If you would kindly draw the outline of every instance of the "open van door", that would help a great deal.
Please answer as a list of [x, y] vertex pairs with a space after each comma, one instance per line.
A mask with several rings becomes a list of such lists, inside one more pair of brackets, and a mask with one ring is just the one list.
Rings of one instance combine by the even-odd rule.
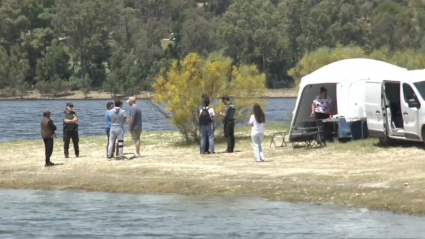
[[386, 117], [385, 110], [383, 102], [385, 97], [383, 87], [384, 87], [383, 82], [374, 82], [366, 81], [365, 86], [365, 107], [367, 118], [367, 124], [370, 136], [377, 137], [386, 137]]

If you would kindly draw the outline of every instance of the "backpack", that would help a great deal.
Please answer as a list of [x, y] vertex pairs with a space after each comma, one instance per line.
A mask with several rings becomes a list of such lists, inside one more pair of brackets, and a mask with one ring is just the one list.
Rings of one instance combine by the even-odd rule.
[[209, 113], [209, 107], [204, 107], [203, 106], [202, 111], [199, 117], [199, 121], [200, 125], [207, 125], [211, 123], [212, 121], [212, 120]]

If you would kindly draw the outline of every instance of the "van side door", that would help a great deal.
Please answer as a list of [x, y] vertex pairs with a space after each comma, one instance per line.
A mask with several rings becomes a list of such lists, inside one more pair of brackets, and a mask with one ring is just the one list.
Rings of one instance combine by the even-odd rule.
[[408, 100], [411, 99], [415, 99], [419, 102], [416, 94], [412, 86], [408, 83], [403, 83], [400, 94], [401, 100], [400, 98], [402, 112], [404, 131], [406, 138], [412, 140], [420, 140], [420, 128], [418, 124], [419, 110], [417, 107], [409, 107]]
[[375, 137], [384, 137], [386, 134], [386, 123], [384, 119], [385, 110], [382, 103], [383, 101], [382, 82], [376, 82], [366, 81], [365, 86], [365, 107], [367, 118], [367, 126], [369, 131], [369, 135]]

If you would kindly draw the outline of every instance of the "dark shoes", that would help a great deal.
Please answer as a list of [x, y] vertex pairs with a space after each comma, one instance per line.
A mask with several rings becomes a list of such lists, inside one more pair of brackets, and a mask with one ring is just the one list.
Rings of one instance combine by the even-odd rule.
[[45, 164], [45, 167], [50, 167], [56, 165], [54, 164], [55, 163], [49, 162]]
[[233, 151], [225, 150], [227, 151], [222, 152], [225, 153], [233, 153]]
[[[65, 158], [69, 158], [69, 155], [65, 155]], [[78, 154], [74, 157], [79, 158], [79, 154]]]
[[204, 155], [215, 154], [213, 151], [213, 153], [209, 152], [204, 152], [200, 154]]

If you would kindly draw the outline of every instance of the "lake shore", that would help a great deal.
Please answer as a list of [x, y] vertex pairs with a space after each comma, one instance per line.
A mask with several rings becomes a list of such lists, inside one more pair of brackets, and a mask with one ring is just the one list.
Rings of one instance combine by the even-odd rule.
[[[410, 145], [401, 147], [385, 148], [378, 147], [375, 140], [367, 140], [348, 143], [331, 143], [324, 149], [294, 149], [289, 145], [285, 147], [269, 148], [270, 138], [266, 137], [264, 147], [267, 162], [261, 163], [254, 162], [249, 129], [237, 129], [236, 153], [200, 156], [198, 145], [182, 145], [178, 132], [144, 132], [142, 138], [142, 158], [126, 161], [106, 161], [106, 136], [94, 137], [82, 137], [80, 141], [81, 158], [64, 159], [62, 140], [56, 139], [52, 161], [60, 165], [49, 168], [44, 168], [44, 146], [41, 140], [19, 141], [0, 144], [2, 155], [0, 159], [0, 188], [9, 189], [76, 190], [129, 193], [167, 194], [171, 193], [186, 194], [261, 197], [273, 200], [296, 202], [332, 203], [400, 213], [425, 214], [425, 188], [423, 184], [425, 177], [425, 160], [423, 160], [424, 150], [418, 146]], [[128, 156], [135, 150], [128, 133], [125, 138], [125, 152]], [[268, 133], [278, 130], [283, 130], [284, 126], [267, 124]], [[216, 152], [224, 151], [225, 147], [224, 139], [220, 139], [216, 146]]]
[[[42, 95], [35, 91], [30, 91], [24, 97], [18, 96], [9, 96], [5, 93], [0, 92], [0, 99], [5, 101], [10, 100], [109, 100], [113, 98], [109, 93], [97, 91], [92, 91], [86, 96], [80, 91], [70, 91], [69, 93], [55, 97], [46, 95]], [[265, 98], [292, 98], [297, 97], [298, 91], [297, 89], [281, 89], [277, 90], [273, 89], [274, 90], [267, 90], [266, 94], [262, 96]], [[142, 92], [135, 97], [142, 99], [147, 99], [154, 98], [154, 93], [150, 92]], [[119, 96], [119, 98], [127, 98], [124, 96]]]

